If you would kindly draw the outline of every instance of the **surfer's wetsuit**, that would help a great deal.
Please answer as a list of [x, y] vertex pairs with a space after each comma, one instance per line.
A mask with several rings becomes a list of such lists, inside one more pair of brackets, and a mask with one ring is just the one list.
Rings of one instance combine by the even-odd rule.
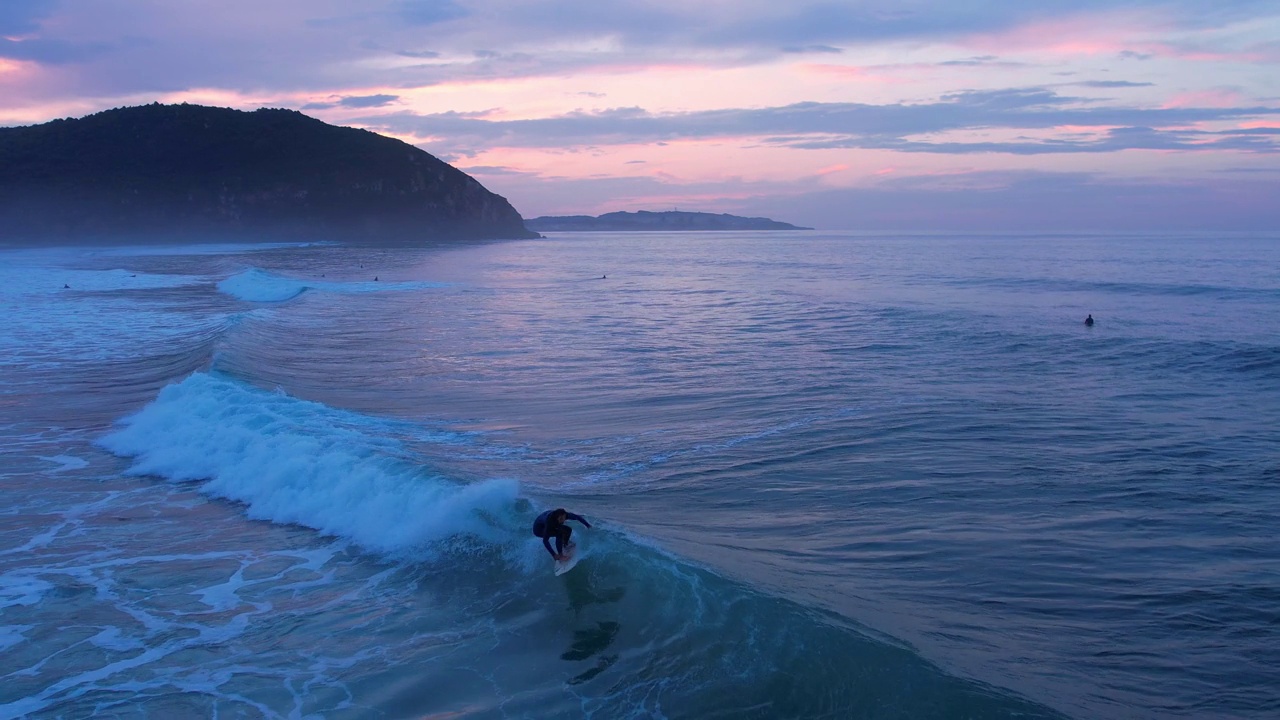
[[[544, 545], [553, 558], [559, 558], [568, 543], [572, 533], [572, 528], [555, 520], [560, 513], [565, 513], [566, 521], [575, 520], [590, 528], [590, 524], [581, 516], [566, 511], [561, 508], [544, 512], [538, 516], [533, 525], [533, 535], [543, 539]], [[556, 543], [555, 549], [553, 551], [550, 541], [554, 536]]]

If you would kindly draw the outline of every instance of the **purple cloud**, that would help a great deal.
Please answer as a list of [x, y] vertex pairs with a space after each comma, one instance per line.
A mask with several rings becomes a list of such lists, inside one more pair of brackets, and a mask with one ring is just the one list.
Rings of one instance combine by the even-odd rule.
[[372, 108], [386, 106], [400, 99], [398, 95], [376, 94], [375, 95], [342, 97], [334, 101], [325, 103], [310, 103], [303, 106], [303, 110], [312, 109], [329, 109], [337, 107], [350, 108]]
[[[1106, 152], [1137, 148], [1179, 150], [1227, 149], [1260, 152], [1277, 151], [1271, 135], [1239, 130], [1214, 133], [1176, 129], [1192, 123], [1280, 116], [1280, 109], [1263, 106], [1232, 108], [1134, 108], [1095, 106], [1082, 99], [1059, 95], [1046, 87], [957, 92], [930, 103], [873, 105], [856, 103], [798, 103], [781, 107], [729, 109], [657, 114], [635, 107], [572, 113], [550, 118], [505, 121], [453, 113], [426, 115], [403, 113], [358, 118], [358, 122], [391, 131], [448, 138], [452, 146], [474, 149], [500, 145], [510, 147], [556, 147], [736, 137], [760, 137], [767, 144], [806, 150], [861, 148], [943, 153], [1000, 152], [1014, 154]], [[1045, 130], [1067, 125], [1117, 127], [1100, 140], [1024, 140], [998, 143], [918, 140], [914, 136], [969, 129]]]

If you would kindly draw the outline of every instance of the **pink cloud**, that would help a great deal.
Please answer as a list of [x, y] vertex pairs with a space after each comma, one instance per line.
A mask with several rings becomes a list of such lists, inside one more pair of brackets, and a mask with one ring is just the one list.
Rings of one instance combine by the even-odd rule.
[[1163, 103], [1161, 107], [1167, 109], [1192, 107], [1231, 108], [1247, 104], [1247, 101], [1239, 91], [1222, 88], [1186, 92], [1175, 94]]
[[1052, 128], [1054, 134], [1097, 134], [1104, 133], [1123, 126], [1113, 125], [1059, 125]]
[[621, 206], [625, 209], [651, 209], [663, 207], [683, 207], [687, 209], [700, 208], [720, 209], [725, 201], [738, 201], [750, 199], [757, 194], [753, 189], [730, 190], [711, 192], [690, 192], [674, 188], [672, 193], [651, 193], [641, 197], [635, 197], [619, 202], [611, 202], [601, 207], [615, 208]]
[[795, 64], [794, 68], [802, 73], [825, 76], [834, 76], [846, 79], [858, 79], [862, 80], [871, 79], [865, 67], [814, 63]]
[[9, 76], [20, 73], [25, 69], [35, 64], [2, 57], [0, 57], [0, 76]]
[[1153, 53], [1190, 61], [1253, 64], [1270, 64], [1280, 62], [1280, 48], [1273, 45], [1257, 45], [1238, 51], [1221, 51], [1186, 45], [1152, 44]]
[[920, 65], [848, 66], [835, 64], [803, 63], [791, 66], [793, 70], [799, 74], [821, 79], [833, 79], [849, 82], [872, 83], [882, 85], [902, 85], [917, 82], [919, 78], [914, 75], [889, 74], [894, 71], [910, 70], [914, 67], [932, 69], [929, 65]]
[[1079, 16], [1032, 23], [1003, 32], [972, 35], [961, 43], [988, 53], [1030, 51], [1040, 54], [1071, 56], [1113, 55], [1134, 48], [1133, 36], [1139, 33], [1137, 26], [1149, 32], [1153, 27], [1138, 22], [1136, 18], [1114, 14], [1107, 16]]
[[1167, 20], [1148, 13], [1116, 12], [1096, 15], [1083, 15], [1027, 24], [1004, 32], [973, 35], [960, 43], [989, 53], [1028, 52], [1068, 57], [1079, 56], [1092, 57], [1128, 54], [1144, 57], [1161, 57], [1197, 62], [1263, 64], [1280, 62], [1280, 48], [1273, 43], [1252, 45], [1238, 50], [1212, 48], [1201, 40], [1174, 41], [1154, 39], [1157, 34], [1174, 30]]

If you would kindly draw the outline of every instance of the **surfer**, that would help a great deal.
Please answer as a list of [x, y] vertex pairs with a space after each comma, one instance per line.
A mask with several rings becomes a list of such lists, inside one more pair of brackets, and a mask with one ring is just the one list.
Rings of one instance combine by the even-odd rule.
[[1086, 318], [1084, 322], [1085, 325], [1090, 327], [1094, 325], [1094, 320], [1090, 313]]
[[[567, 512], [563, 507], [546, 511], [538, 516], [533, 525], [533, 534], [542, 539], [544, 546], [557, 562], [563, 559], [564, 549], [568, 545], [573, 529], [566, 524], [568, 520], [576, 520], [590, 530], [591, 526], [582, 516]], [[550, 542], [554, 536], [557, 545], [552, 549]]]

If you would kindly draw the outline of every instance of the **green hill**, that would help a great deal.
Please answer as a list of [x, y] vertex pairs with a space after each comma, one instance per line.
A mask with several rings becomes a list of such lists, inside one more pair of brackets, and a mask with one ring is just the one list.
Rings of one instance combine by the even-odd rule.
[[82, 118], [58, 120], [36, 126], [0, 128], [0, 240], [14, 242], [173, 241], [296, 239], [398, 244], [416, 244], [445, 239], [534, 237], [512, 206], [468, 175], [414, 146], [364, 130], [332, 126], [292, 110], [264, 109], [251, 112], [194, 105], [150, 105], [105, 111]]

